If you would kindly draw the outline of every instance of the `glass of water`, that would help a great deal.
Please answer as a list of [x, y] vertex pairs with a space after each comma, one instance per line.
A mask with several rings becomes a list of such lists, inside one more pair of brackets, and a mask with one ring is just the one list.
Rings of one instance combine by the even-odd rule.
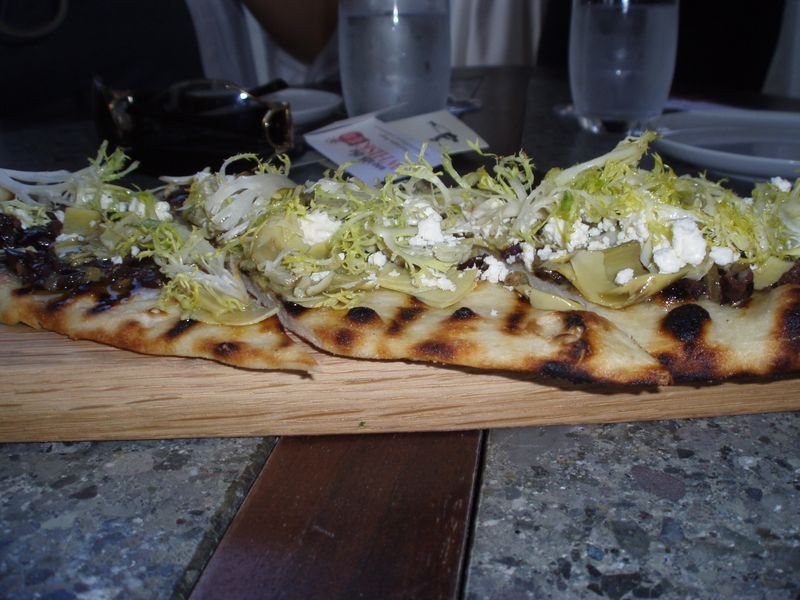
[[569, 77], [574, 110], [584, 128], [594, 131], [636, 129], [648, 120], [661, 114], [670, 91], [674, 71], [678, 33], [678, 0], [573, 0], [569, 42]]
[[384, 121], [438, 110], [445, 107], [449, 91], [451, 67], [450, 54], [450, 28], [448, 0], [340, 0], [338, 33], [340, 74], [346, 109], [350, 116], [386, 109], [380, 116]]

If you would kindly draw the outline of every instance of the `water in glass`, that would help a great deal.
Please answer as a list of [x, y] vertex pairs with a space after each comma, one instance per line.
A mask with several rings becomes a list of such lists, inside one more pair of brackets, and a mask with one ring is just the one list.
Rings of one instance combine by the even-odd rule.
[[574, 0], [570, 34], [569, 63], [570, 82], [575, 112], [581, 117], [603, 121], [638, 123], [660, 114], [669, 94], [675, 65], [678, 23], [678, 0], [649, 1], [623, 0], [601, 3], [596, 0]]
[[[349, 115], [357, 115], [393, 106], [397, 107], [381, 115], [384, 120], [439, 110], [445, 106], [450, 82], [450, 49], [449, 18], [446, 2], [423, 3], [423, 2], [385, 2], [389, 6], [379, 10], [344, 10], [340, 11], [339, 47], [340, 69], [345, 104]], [[353, 6], [359, 2], [342, 2]]]

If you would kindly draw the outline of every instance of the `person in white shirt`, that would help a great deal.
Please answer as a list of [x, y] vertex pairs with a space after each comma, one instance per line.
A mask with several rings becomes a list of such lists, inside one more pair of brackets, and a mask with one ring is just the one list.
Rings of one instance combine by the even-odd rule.
[[207, 78], [229, 80], [247, 88], [262, 84], [279, 77], [291, 85], [301, 87], [335, 80], [338, 74], [336, 36], [337, 0], [294, 0], [287, 2], [276, 0], [185, 0], [194, 25], [204, 72]]

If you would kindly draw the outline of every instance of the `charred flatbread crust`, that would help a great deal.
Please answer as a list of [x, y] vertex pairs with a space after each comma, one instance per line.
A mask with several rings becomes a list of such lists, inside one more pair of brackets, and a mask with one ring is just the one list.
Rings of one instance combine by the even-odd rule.
[[664, 303], [654, 299], [620, 310], [597, 309], [599, 313], [629, 335], [667, 368], [676, 381], [711, 381], [743, 376], [769, 377], [800, 370], [800, 285], [784, 285], [773, 289], [757, 292], [743, 305], [735, 307], [720, 304], [704, 299], [693, 301]]
[[524, 298], [502, 286], [483, 282], [455, 306], [445, 309], [434, 309], [405, 294], [386, 290], [377, 290], [366, 294], [358, 306], [349, 310], [322, 308], [307, 309], [296, 304], [284, 303], [280, 316], [286, 327], [320, 348], [333, 354], [368, 359], [403, 359], [552, 376], [580, 382], [597, 382], [619, 384], [667, 384], [671, 382], [669, 372], [661, 363], [646, 352], [629, 336], [602, 316], [586, 311], [546, 311], [534, 309]]
[[71, 338], [89, 340], [146, 354], [203, 358], [234, 366], [252, 369], [279, 369], [309, 371], [316, 364], [308, 351], [288, 336], [275, 316], [253, 325], [245, 326], [214, 325], [181, 318], [177, 309], [164, 311], [158, 307], [158, 290], [142, 288], [123, 296], [93, 292], [70, 294], [33, 291], [22, 287], [16, 277], [0, 270], [0, 323], [11, 325], [20, 323], [66, 335]]

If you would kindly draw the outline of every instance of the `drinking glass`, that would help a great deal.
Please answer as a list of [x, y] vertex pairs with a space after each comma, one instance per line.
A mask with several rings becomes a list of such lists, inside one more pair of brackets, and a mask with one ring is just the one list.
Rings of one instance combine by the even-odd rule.
[[448, 95], [451, 69], [450, 52], [450, 28], [448, 0], [339, 0], [339, 58], [341, 81], [346, 109], [350, 116], [391, 108], [381, 114], [381, 118], [388, 120], [439, 110], [445, 107]]
[[593, 131], [635, 129], [648, 120], [661, 114], [670, 90], [674, 71], [678, 33], [678, 0], [573, 0], [569, 41], [569, 77], [574, 110], [584, 127]]

